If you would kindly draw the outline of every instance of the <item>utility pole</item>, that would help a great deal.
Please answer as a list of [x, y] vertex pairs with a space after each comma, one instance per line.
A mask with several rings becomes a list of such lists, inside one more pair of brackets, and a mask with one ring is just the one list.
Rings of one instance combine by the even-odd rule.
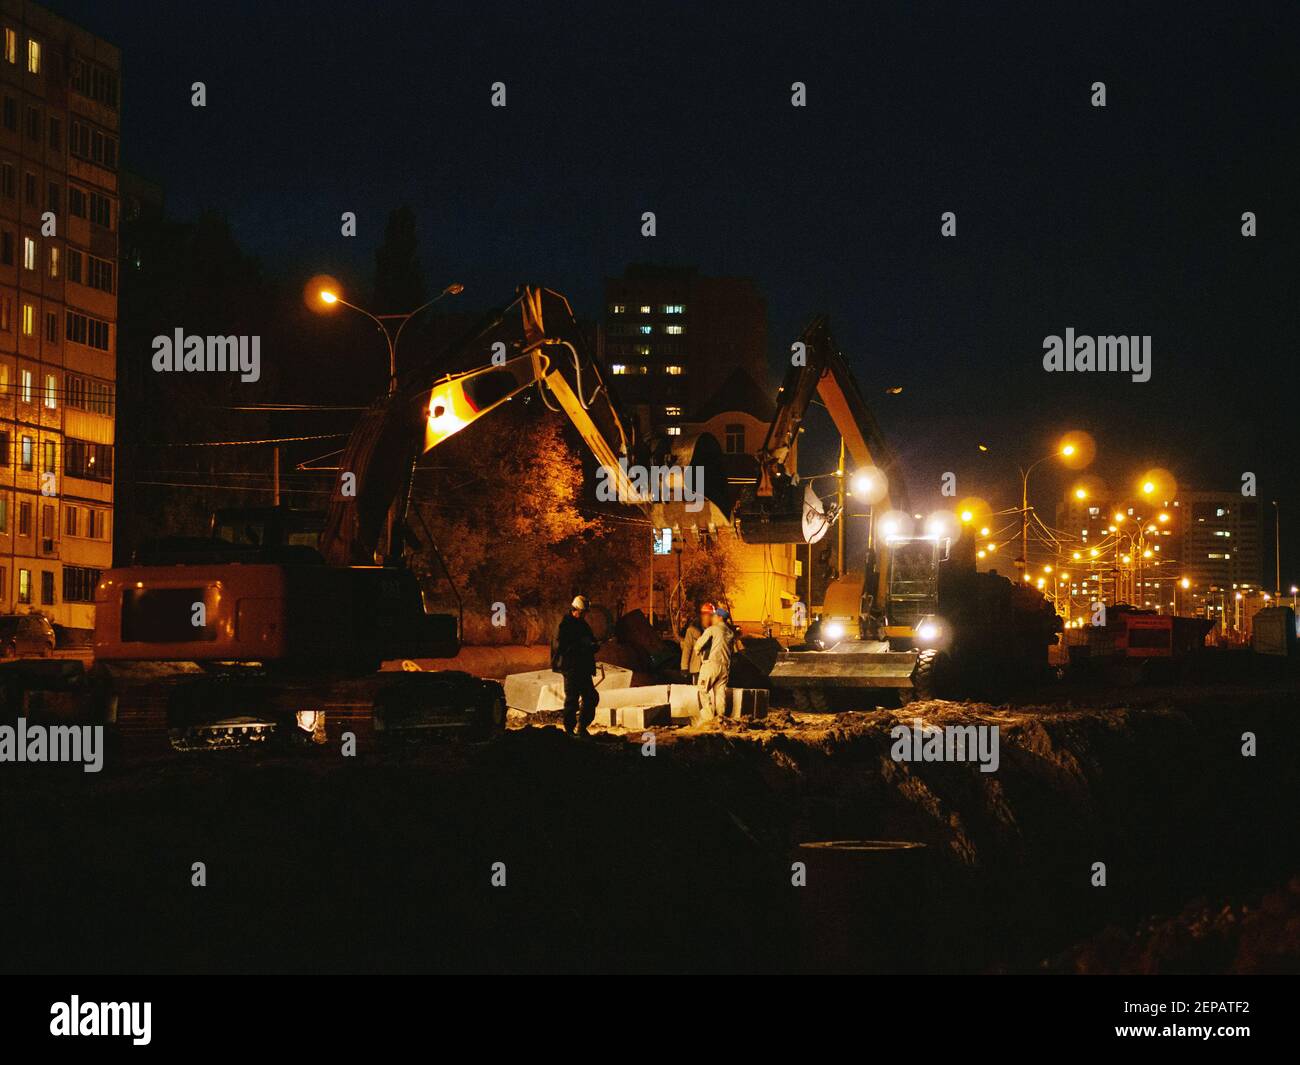
[[1280, 509], [1278, 501], [1274, 499], [1273, 504], [1275, 511], [1275, 592], [1278, 598], [1281, 598], [1280, 563]]

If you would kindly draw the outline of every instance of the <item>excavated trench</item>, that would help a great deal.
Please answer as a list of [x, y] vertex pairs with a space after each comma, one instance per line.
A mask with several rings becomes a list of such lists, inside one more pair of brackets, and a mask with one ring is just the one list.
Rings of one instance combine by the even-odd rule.
[[[1300, 894], [1284, 888], [1300, 867], [1296, 822], [1300, 695], [1294, 683], [1090, 699], [1088, 706], [1002, 707], [947, 703], [821, 718], [774, 711], [768, 721], [660, 731], [651, 757], [641, 737], [606, 733], [582, 744], [531, 722], [488, 744], [285, 758], [235, 752], [164, 759], [154, 765], [91, 775], [38, 766], [0, 766], [0, 896], [24, 919], [12, 925], [0, 956], [5, 971], [430, 971], [779, 971], [783, 970], [982, 971], [1146, 969], [1293, 971], [1300, 956]], [[890, 729], [919, 717], [928, 725], [997, 725], [1000, 749], [996, 773], [970, 763], [894, 761]], [[204, 862], [206, 887], [193, 886], [194, 862]], [[1245, 732], [1255, 735], [1256, 754], [1242, 756]], [[1094, 862], [1105, 865], [1105, 886], [1094, 886]]]

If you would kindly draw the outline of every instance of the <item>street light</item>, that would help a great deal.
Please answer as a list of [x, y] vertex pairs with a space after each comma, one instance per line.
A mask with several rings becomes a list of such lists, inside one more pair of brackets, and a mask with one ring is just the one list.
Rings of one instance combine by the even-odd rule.
[[[1028, 565], [1027, 552], [1028, 520], [1029, 511], [1028, 496], [1028, 476], [1037, 466], [1050, 459], [1060, 457], [1069, 459], [1079, 454], [1085, 465], [1091, 455], [1081, 455], [1079, 445], [1066, 438], [1056, 449], [1032, 463], [1027, 467], [1018, 467], [1022, 479], [1021, 536], [1020, 564], [1027, 570]], [[989, 452], [989, 447], [981, 442], [978, 447], [981, 452]]]
[[[336, 290], [326, 287], [321, 288], [318, 293], [319, 301], [329, 307], [341, 305], [359, 313], [372, 320], [385, 338], [389, 359], [389, 380], [388, 395], [394, 395], [397, 386], [396, 350], [402, 332], [408, 322], [447, 295], [456, 295], [463, 292], [464, 286], [460, 283], [451, 283], [437, 295], [414, 310], [403, 314], [376, 315], [344, 299]], [[388, 323], [394, 321], [398, 323], [396, 331], [390, 331]]]

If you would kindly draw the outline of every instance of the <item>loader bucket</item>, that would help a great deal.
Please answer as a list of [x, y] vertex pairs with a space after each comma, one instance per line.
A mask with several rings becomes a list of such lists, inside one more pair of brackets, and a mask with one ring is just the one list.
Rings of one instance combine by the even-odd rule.
[[786, 651], [779, 656], [770, 674], [772, 688], [871, 688], [910, 689], [913, 685], [912, 678], [918, 656], [916, 651], [863, 650], [850, 648], [842, 650], [837, 648], [827, 651]]

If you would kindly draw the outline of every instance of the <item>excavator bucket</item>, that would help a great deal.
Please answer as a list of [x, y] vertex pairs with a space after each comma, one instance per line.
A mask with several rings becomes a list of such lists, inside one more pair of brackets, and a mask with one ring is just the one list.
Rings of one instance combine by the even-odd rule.
[[911, 689], [918, 656], [917, 651], [890, 651], [885, 641], [853, 641], [825, 651], [785, 651], [780, 654], [770, 674], [771, 687], [779, 689], [814, 688], [830, 688], [845, 689], [862, 688]]

